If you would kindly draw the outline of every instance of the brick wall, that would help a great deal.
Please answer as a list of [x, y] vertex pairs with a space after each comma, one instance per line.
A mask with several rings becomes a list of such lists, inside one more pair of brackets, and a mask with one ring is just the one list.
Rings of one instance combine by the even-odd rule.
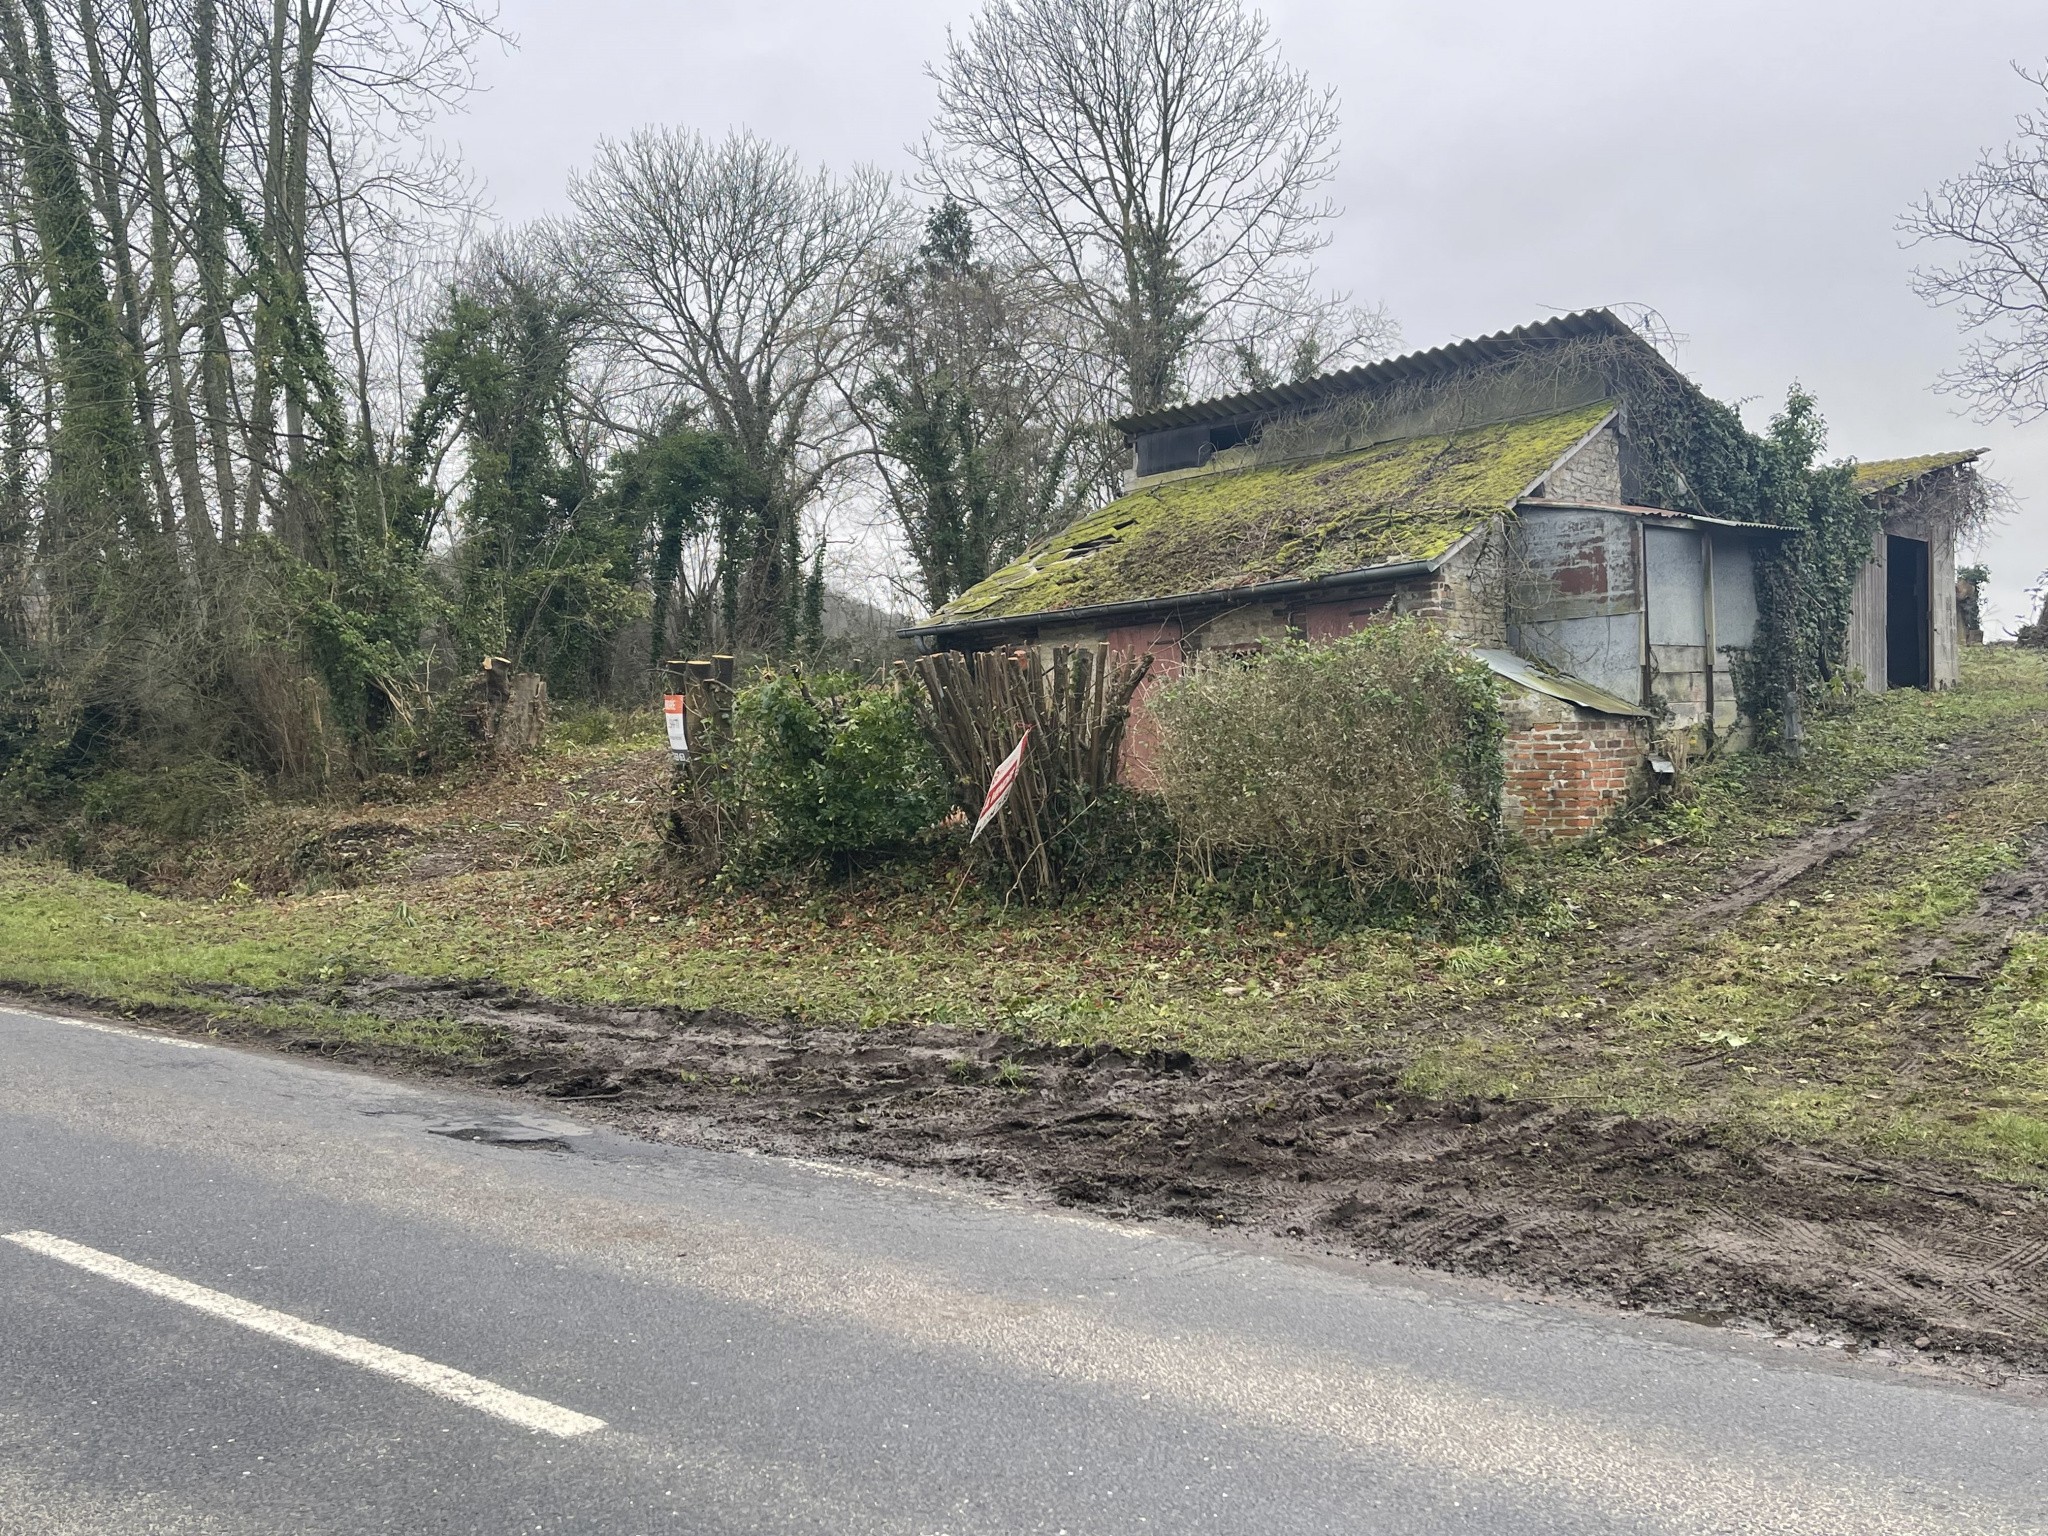
[[1397, 605], [1398, 611], [1427, 618], [1443, 625], [1454, 638], [1467, 645], [1505, 648], [1508, 644], [1506, 608], [1508, 541], [1504, 524], [1498, 518], [1481, 528], [1431, 579], [1405, 587]]
[[1157, 786], [1153, 766], [1158, 740], [1158, 728], [1144, 704], [1152, 689], [1180, 675], [1183, 667], [1181, 625], [1170, 620], [1150, 624], [1114, 627], [1101, 631], [1113, 655], [1123, 659], [1149, 652], [1153, 661], [1135, 696], [1124, 736], [1119, 779], [1133, 788], [1149, 790]]
[[1576, 838], [1596, 831], [1636, 793], [1641, 783], [1648, 746], [1648, 723], [1638, 719], [1598, 714], [1546, 696], [1516, 691], [1503, 700], [1507, 724], [1503, 817], [1509, 827], [1532, 841]]

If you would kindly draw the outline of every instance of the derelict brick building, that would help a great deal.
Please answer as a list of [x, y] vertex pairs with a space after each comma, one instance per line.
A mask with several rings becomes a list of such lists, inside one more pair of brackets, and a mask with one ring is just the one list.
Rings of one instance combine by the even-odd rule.
[[[1276, 388], [1177, 406], [1118, 422], [1133, 450], [1124, 496], [1031, 549], [907, 633], [931, 649], [1095, 643], [1153, 656], [1148, 690], [1204, 652], [1231, 652], [1281, 637], [1334, 638], [1386, 612], [1431, 616], [1488, 663], [1500, 680], [1509, 726], [1504, 812], [1511, 825], [1536, 838], [1589, 832], [1640, 788], [1653, 752], [1682, 741], [1697, 749], [1743, 734], [1733, 662], [1755, 637], [1757, 555], [1794, 533], [1743, 518], [1712, 518], [1658, 503], [1661, 478], [1634, 433], [1632, 401], [1698, 392], [1630, 329], [1606, 311], [1593, 311]], [[1144, 784], [1152, 741], [1140, 694], [1126, 745], [1126, 775]]]

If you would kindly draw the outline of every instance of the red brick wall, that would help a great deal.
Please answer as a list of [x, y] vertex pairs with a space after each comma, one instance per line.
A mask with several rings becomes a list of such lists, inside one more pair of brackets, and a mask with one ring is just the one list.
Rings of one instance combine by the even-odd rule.
[[1532, 841], [1576, 838], [1595, 831], [1626, 803], [1638, 786], [1647, 749], [1645, 722], [1594, 714], [1545, 697], [1537, 709], [1509, 710], [1510, 728], [1505, 743], [1504, 815], [1509, 825]]
[[[1647, 721], [1588, 712], [1548, 696], [1510, 688], [1502, 700], [1507, 723], [1503, 812], [1507, 825], [1533, 841], [1580, 837], [1596, 830], [1631, 798], [1640, 786], [1649, 745]], [[1106, 629], [1100, 633], [1117, 656], [1150, 652], [1154, 661], [1135, 698], [1124, 742], [1122, 780], [1136, 789], [1153, 789], [1158, 732], [1144, 704], [1150, 691], [1183, 671], [1182, 632], [1178, 623], [1168, 621]], [[1331, 639], [1367, 623], [1384, 598], [1306, 605], [1293, 613], [1294, 624], [1311, 639]], [[1445, 603], [1441, 587], [1409, 603], [1427, 612]]]
[[1154, 789], [1156, 782], [1152, 767], [1158, 739], [1157, 726], [1144, 706], [1150, 690], [1179, 675], [1182, 669], [1181, 628], [1177, 622], [1168, 621], [1151, 624], [1110, 628], [1103, 634], [1113, 655], [1124, 658], [1149, 651], [1153, 661], [1133, 700], [1132, 712], [1125, 731], [1120, 776], [1122, 782], [1136, 789]]
[[1326, 602], [1307, 605], [1296, 611], [1296, 623], [1304, 639], [1315, 643], [1350, 635], [1392, 608], [1392, 595], [1362, 597], [1340, 602]]

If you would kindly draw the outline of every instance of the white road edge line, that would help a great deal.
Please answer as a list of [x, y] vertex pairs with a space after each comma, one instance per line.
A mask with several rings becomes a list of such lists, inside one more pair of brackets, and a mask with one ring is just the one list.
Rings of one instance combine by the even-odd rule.
[[3, 1010], [24, 1017], [115, 1035], [123, 1038], [144, 1040], [176, 1048], [202, 1050], [211, 1049], [206, 1043], [176, 1037], [139, 1028], [129, 1028], [78, 1018], [43, 1014], [17, 1008]]
[[5, 1240], [42, 1255], [318, 1353], [370, 1370], [531, 1430], [571, 1439], [606, 1427], [605, 1421], [528, 1396], [420, 1357], [315, 1324], [40, 1231], [24, 1230], [4, 1234]]

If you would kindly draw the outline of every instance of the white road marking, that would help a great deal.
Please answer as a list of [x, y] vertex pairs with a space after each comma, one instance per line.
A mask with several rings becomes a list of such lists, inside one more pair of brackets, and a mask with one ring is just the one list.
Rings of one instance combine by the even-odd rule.
[[203, 1050], [211, 1048], [204, 1043], [139, 1029], [126, 1028], [88, 1020], [8, 1009], [21, 1016], [119, 1036], [124, 1038], [145, 1040], [177, 1048]]
[[497, 1385], [446, 1366], [279, 1312], [47, 1233], [25, 1230], [4, 1234], [6, 1240], [34, 1252], [301, 1347], [375, 1372], [530, 1429], [569, 1439], [607, 1427], [601, 1420]]

